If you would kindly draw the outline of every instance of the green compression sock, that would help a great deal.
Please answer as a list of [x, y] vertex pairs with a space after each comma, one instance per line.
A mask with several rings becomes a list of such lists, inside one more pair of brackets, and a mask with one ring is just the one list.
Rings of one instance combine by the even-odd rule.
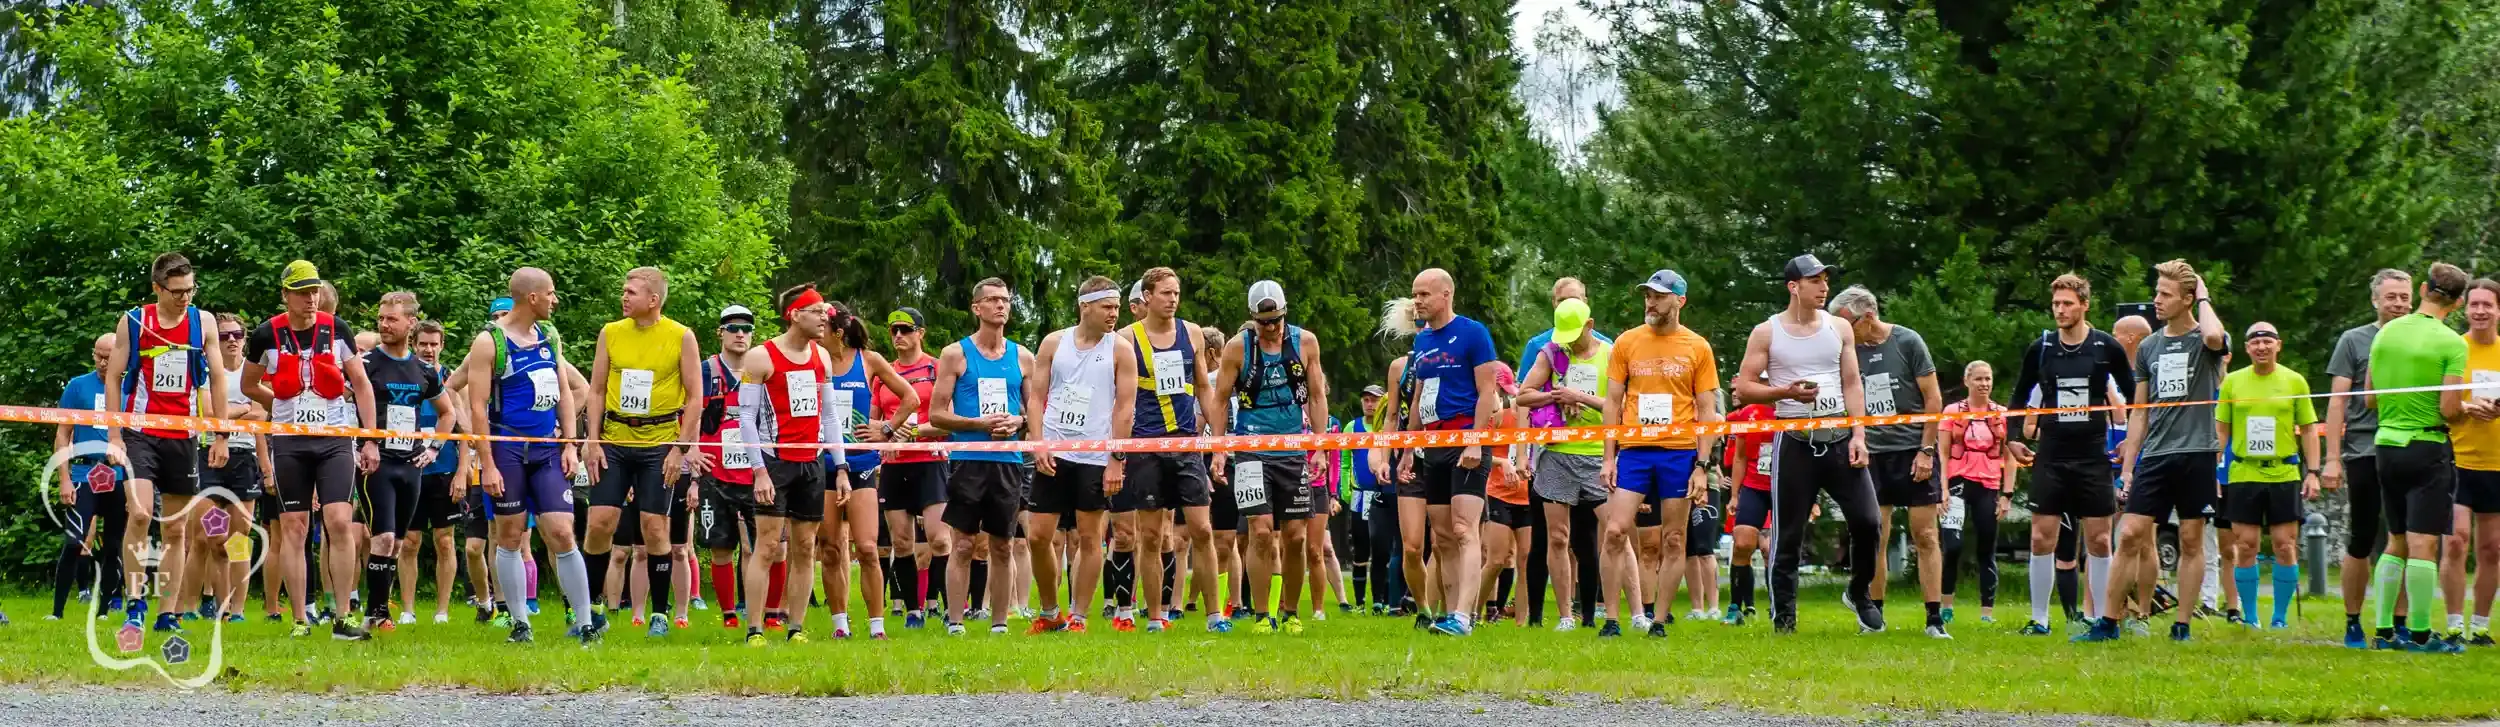
[[2434, 607], [2438, 606], [2436, 599], [2437, 565], [2434, 561], [2415, 559], [2406, 559], [2405, 591], [2408, 601], [2407, 628], [2416, 634], [2417, 638], [2429, 631]]
[[2394, 629], [2395, 604], [2403, 581], [2402, 575], [2404, 559], [2383, 552], [2375, 563], [2372, 576], [2373, 588], [2377, 597], [2373, 605], [2374, 628], [2382, 630]]

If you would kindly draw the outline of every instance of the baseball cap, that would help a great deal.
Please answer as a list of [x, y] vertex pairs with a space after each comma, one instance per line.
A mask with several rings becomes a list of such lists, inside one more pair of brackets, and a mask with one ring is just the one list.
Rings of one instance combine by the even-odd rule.
[[1554, 333], [1551, 338], [1552, 342], [1559, 345], [1569, 345], [1577, 341], [1583, 334], [1589, 322], [1590, 310], [1585, 301], [1575, 298], [1565, 300], [1556, 306], [1553, 316]]
[[514, 309], [515, 303], [513, 299], [509, 297], [499, 297], [494, 299], [490, 304], [490, 315], [508, 312]]
[[1687, 281], [1677, 272], [1667, 269], [1662, 269], [1657, 271], [1638, 287], [1656, 292], [1677, 295], [1687, 295]]
[[885, 323], [889, 328], [899, 325], [907, 325], [917, 328], [925, 328], [925, 318], [921, 312], [912, 307], [903, 307], [894, 311], [887, 316]]
[[1362, 395], [1370, 397], [1385, 397], [1386, 392], [1384, 388], [1377, 384], [1367, 385], [1362, 391]]
[[1263, 280], [1251, 285], [1248, 291], [1248, 303], [1251, 313], [1259, 313], [1284, 310], [1286, 303], [1285, 294], [1280, 284], [1272, 280]]
[[724, 325], [734, 320], [742, 320], [751, 324], [757, 319], [751, 310], [741, 305], [732, 304], [723, 309], [720, 314], [719, 321]]
[[1827, 274], [1838, 275], [1843, 269], [1837, 266], [1826, 265], [1813, 254], [1804, 254], [1791, 259], [1786, 263], [1784, 271], [1785, 279], [1791, 281]]
[[307, 290], [319, 287], [324, 283], [313, 263], [303, 260], [296, 260], [291, 262], [283, 269], [281, 281], [282, 289], [289, 291]]
[[1141, 278], [1133, 283], [1128, 296], [1129, 301], [1134, 302], [1139, 302], [1144, 300], [1144, 295]]

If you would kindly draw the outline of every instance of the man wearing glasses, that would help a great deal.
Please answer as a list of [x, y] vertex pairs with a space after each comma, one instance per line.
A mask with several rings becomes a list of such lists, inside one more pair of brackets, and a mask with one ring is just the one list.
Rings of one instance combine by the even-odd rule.
[[[102, 380], [119, 386], [119, 395], [107, 397], [107, 411], [183, 416], [196, 414], [196, 391], [209, 388], [210, 416], [228, 398], [225, 362], [209, 350], [210, 337], [217, 329], [208, 314], [188, 304], [198, 290], [192, 263], [176, 252], [157, 256], [150, 271], [156, 304], [132, 309], [123, 316]], [[185, 583], [193, 569], [184, 567], [200, 527], [197, 515], [187, 511], [197, 491], [199, 465], [190, 431], [165, 429], [108, 430], [109, 449], [124, 452], [130, 466], [130, 480], [122, 492], [130, 505], [120, 553], [125, 573], [142, 574], [137, 547], [144, 547], [157, 495], [162, 487], [164, 513], [180, 518], [164, 523], [166, 586], [173, 593], [197, 592], [197, 585]], [[127, 625], [139, 626], [148, 614], [144, 587], [132, 589], [126, 607]], [[230, 454], [224, 433], [211, 433], [207, 458], [209, 468], [224, 468]], [[169, 609], [155, 620], [155, 631], [179, 630], [179, 617]]]

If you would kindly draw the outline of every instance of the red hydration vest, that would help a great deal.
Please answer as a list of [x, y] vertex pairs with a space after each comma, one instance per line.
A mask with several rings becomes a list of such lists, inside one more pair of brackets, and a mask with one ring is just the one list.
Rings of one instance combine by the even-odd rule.
[[275, 365], [268, 368], [263, 378], [278, 399], [295, 399], [308, 389], [321, 399], [334, 400], [342, 398], [347, 390], [347, 380], [336, 350], [337, 326], [334, 318], [328, 313], [316, 313], [313, 326], [314, 342], [310, 350], [298, 350], [287, 315], [280, 314], [269, 321], [277, 347]]

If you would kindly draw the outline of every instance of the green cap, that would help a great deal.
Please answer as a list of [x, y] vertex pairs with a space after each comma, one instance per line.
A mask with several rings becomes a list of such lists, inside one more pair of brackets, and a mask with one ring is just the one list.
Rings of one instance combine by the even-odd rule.
[[1560, 345], [1568, 345], [1577, 341], [1583, 334], [1589, 323], [1590, 311], [1586, 301], [1575, 298], [1565, 300], [1556, 306], [1553, 319], [1554, 333], [1551, 339], [1553, 343]]
[[316, 267], [307, 260], [294, 260], [283, 269], [281, 283], [283, 290], [294, 291], [315, 288], [323, 284]]

